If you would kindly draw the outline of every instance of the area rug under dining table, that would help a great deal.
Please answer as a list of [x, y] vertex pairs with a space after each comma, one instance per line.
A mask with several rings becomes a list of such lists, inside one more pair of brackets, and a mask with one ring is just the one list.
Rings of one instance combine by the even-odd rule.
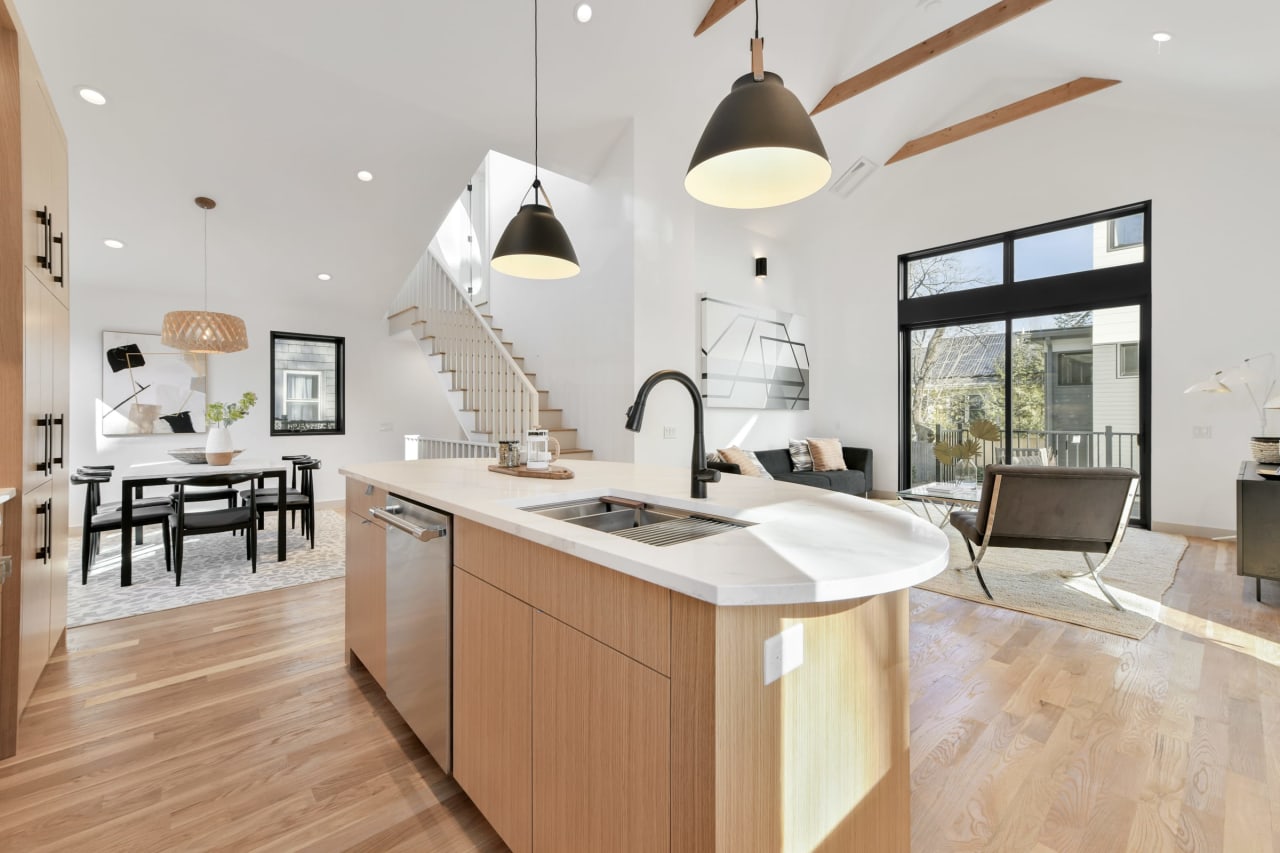
[[161, 535], [157, 528], [147, 527], [144, 545], [133, 547], [133, 585], [120, 587], [120, 533], [104, 534], [100, 553], [91, 569], [87, 586], [80, 583], [80, 538], [73, 535], [69, 545], [68, 574], [68, 628], [151, 612], [340, 577], [345, 575], [345, 514], [332, 510], [316, 510], [316, 548], [310, 549], [299, 528], [287, 530], [287, 560], [282, 563], [276, 562], [276, 518], [269, 513], [263, 530], [258, 533], [258, 569], [255, 575], [245, 554], [244, 538], [226, 533], [187, 537], [184, 547], [183, 585], [176, 587], [173, 574], [166, 571]]

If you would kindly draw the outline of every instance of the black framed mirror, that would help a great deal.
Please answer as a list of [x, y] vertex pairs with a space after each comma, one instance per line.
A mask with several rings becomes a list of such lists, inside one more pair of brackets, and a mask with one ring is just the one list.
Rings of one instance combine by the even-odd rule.
[[271, 435], [345, 435], [345, 337], [271, 331]]

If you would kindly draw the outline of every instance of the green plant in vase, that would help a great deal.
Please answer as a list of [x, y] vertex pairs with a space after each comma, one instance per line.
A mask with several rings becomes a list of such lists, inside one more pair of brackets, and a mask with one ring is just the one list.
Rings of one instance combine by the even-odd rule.
[[256, 404], [258, 399], [254, 392], [245, 392], [239, 401], [231, 403], [212, 402], [206, 405], [205, 419], [207, 424], [218, 424], [227, 427], [236, 421], [243, 419]]
[[938, 441], [934, 444], [934, 457], [943, 464], [952, 466], [954, 480], [961, 485], [975, 485], [979, 474], [976, 459], [983, 450], [986, 442], [995, 442], [1001, 440], [1002, 432], [998, 426], [989, 420], [978, 419], [971, 422], [967, 429], [969, 437], [957, 443]]
[[228, 465], [235, 453], [229, 427], [233, 423], [244, 418], [257, 402], [257, 396], [252, 392], [245, 392], [239, 401], [230, 403], [213, 402], [206, 405], [205, 417], [208, 433], [206, 448], [206, 460], [213, 465]]

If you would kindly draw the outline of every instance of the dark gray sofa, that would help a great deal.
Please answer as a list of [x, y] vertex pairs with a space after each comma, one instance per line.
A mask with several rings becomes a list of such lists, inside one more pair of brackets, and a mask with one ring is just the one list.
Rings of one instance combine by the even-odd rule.
[[[793, 470], [789, 451], [785, 449], [754, 451], [762, 466], [777, 480], [796, 483], [865, 497], [872, 489], [872, 449], [843, 446], [842, 450], [847, 471], [810, 471], [798, 472]], [[739, 466], [725, 462], [711, 462], [709, 467], [726, 473], [741, 474]]]

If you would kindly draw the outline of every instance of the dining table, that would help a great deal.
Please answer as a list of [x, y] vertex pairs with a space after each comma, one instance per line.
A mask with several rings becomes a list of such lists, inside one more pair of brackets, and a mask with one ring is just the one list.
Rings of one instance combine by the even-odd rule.
[[[143, 487], [167, 484], [170, 479], [175, 477], [209, 475], [229, 473], [243, 473], [256, 475], [263, 479], [275, 478], [280, 495], [286, 492], [286, 477], [289, 467], [287, 462], [235, 461], [227, 465], [216, 466], [167, 461], [150, 463], [137, 463], [120, 475], [121, 491], [121, 586], [132, 586], [132, 560], [133, 532], [132, 519], [133, 501], [142, 495]], [[278, 509], [277, 562], [286, 562], [286, 501], [280, 500]]]

